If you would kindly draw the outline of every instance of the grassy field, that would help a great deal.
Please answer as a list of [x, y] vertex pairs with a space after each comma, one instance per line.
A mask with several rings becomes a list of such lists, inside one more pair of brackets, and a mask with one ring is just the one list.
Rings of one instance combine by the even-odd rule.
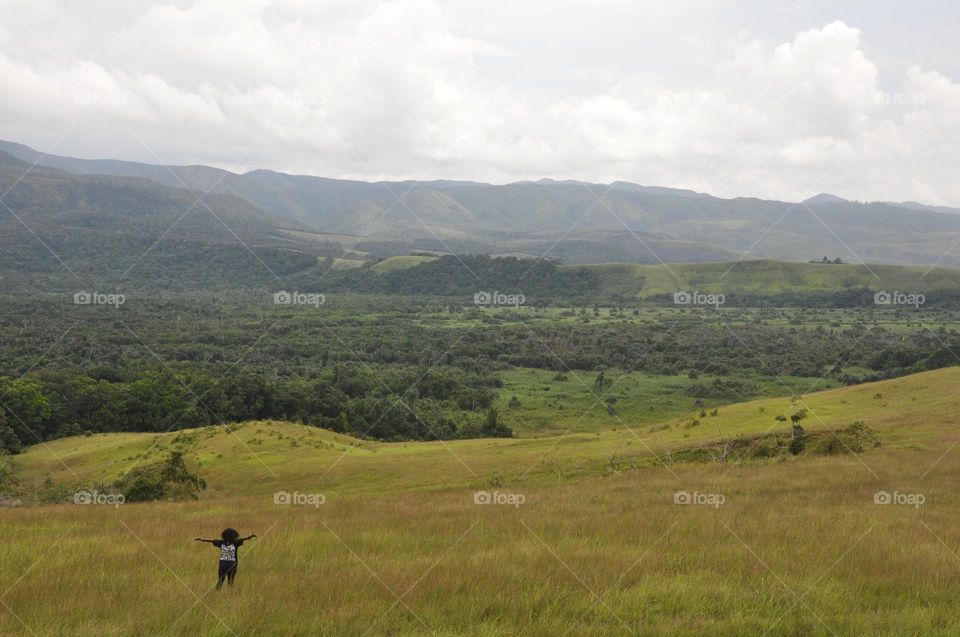
[[745, 260], [738, 263], [711, 263], [658, 265], [606, 264], [583, 266], [562, 266], [569, 268], [586, 268], [600, 275], [603, 292], [643, 298], [658, 294], [672, 294], [679, 290], [726, 294], [842, 291], [846, 289], [864, 289], [913, 292], [921, 292], [942, 289], [956, 289], [960, 284], [960, 270], [945, 268], [932, 269], [916, 266], [857, 265], [853, 264], [836, 265], [797, 263], [763, 260]]
[[[619, 427], [643, 427], [698, 412], [697, 400], [686, 392], [695, 383], [709, 383], [716, 377], [703, 375], [691, 380], [687, 375], [671, 376], [657, 376], [636, 372], [625, 373], [617, 370], [606, 370], [606, 377], [612, 384], [601, 392], [595, 389], [596, 372], [569, 371], [559, 377], [552, 371], [520, 368], [502, 373], [504, 383], [497, 402], [504, 421], [519, 436], [526, 437], [602, 431]], [[757, 394], [763, 396], [780, 396], [786, 394], [801, 394], [812, 388], [825, 389], [837, 386], [836, 380], [795, 377], [770, 377], [758, 376], [748, 378], [757, 386]], [[700, 400], [704, 409], [709, 410], [735, 401], [705, 398]], [[615, 399], [611, 412], [605, 402], [607, 398]], [[511, 407], [511, 399], [516, 396], [520, 406]]]
[[[55, 440], [11, 459], [25, 490], [96, 488], [138, 463], [155, 461], [172, 449], [183, 449], [210, 485], [197, 502], [109, 505], [53, 505], [3, 509], [0, 536], [1, 634], [70, 635], [745, 635], [958, 634], [960, 628], [954, 602], [960, 581], [960, 501], [956, 386], [960, 369], [950, 368], [889, 381], [810, 394], [796, 400], [771, 398], [723, 407], [691, 428], [689, 413], [659, 425], [641, 425], [595, 433], [525, 439], [392, 444], [363, 441], [292, 424], [261, 422], [167, 434], [107, 434]], [[808, 407], [807, 430], [835, 429], [860, 419], [879, 434], [883, 446], [864, 453], [724, 464], [670, 463], [669, 452], [711, 441], [783, 428], [773, 417], [801, 406]], [[214, 592], [215, 551], [190, 539], [213, 536], [226, 524], [260, 536], [243, 549], [236, 589]], [[277, 491], [324, 495], [323, 505], [274, 504]], [[877, 491], [923, 495], [923, 505], [874, 504]], [[476, 504], [476, 490], [519, 496], [512, 504]], [[714, 504], [674, 504], [676, 492], [700, 493]]]
[[436, 260], [437, 257], [419, 255], [407, 255], [405, 256], [395, 256], [387, 258], [373, 265], [371, 269], [377, 272], [382, 273], [390, 272], [415, 266], [424, 263]]

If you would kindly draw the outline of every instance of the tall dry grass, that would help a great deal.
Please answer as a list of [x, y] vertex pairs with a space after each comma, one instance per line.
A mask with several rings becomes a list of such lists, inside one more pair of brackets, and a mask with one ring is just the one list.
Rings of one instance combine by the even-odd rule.
[[[883, 449], [861, 455], [742, 465], [673, 465], [548, 486], [501, 487], [526, 497], [522, 506], [475, 505], [472, 489], [454, 489], [336, 497], [317, 507], [275, 504], [268, 494], [179, 503], [34, 507], [0, 512], [0, 633], [7, 635], [685, 635], [950, 635], [960, 633], [956, 602], [960, 581], [960, 496], [956, 491], [960, 470], [956, 452], [951, 452], [922, 480], [918, 479], [950, 445], [947, 434], [924, 449]], [[217, 551], [190, 539], [215, 534], [227, 524], [261, 536], [242, 548], [236, 588], [214, 591]], [[874, 504], [877, 490], [924, 494], [922, 507]], [[677, 490], [725, 496], [719, 507], [674, 504]]]

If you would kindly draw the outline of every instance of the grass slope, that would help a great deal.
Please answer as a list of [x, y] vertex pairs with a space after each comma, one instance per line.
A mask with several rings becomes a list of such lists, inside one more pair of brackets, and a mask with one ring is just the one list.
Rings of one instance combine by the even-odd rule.
[[434, 261], [437, 257], [421, 255], [408, 255], [404, 256], [395, 256], [387, 258], [373, 265], [371, 269], [379, 273], [385, 273], [408, 268], [424, 263]]
[[[120, 434], [58, 440], [15, 457], [14, 468], [29, 480], [67, 480], [71, 470], [86, 481], [110, 477], [155, 442], [191, 450], [211, 486], [199, 502], [128, 504], [117, 507], [64, 505], [0, 510], [0, 584], [4, 591], [0, 635], [424, 635], [461, 636], [552, 635], [952, 635], [960, 632], [954, 594], [960, 585], [960, 531], [955, 522], [960, 509], [956, 386], [960, 369], [952, 368], [869, 385], [836, 389], [803, 397], [812, 414], [803, 424], [809, 429], [863, 420], [880, 433], [884, 446], [869, 453], [738, 464], [640, 465], [632, 471], [606, 469], [608, 454], [636, 453], [638, 458], [725, 435], [769, 430], [775, 414], [793, 409], [789, 399], [768, 399], [726, 407], [697, 427], [675, 426], [549, 438], [377, 445], [287, 423], [248, 423], [231, 432], [222, 427], [163, 435]], [[213, 591], [216, 551], [190, 538], [214, 535], [227, 524], [261, 536], [243, 548], [236, 590]], [[324, 492], [327, 502], [317, 507], [273, 504], [273, 491]], [[525, 496], [520, 506], [474, 504], [474, 486]], [[875, 492], [923, 493], [922, 507], [874, 504]], [[675, 492], [723, 494], [721, 506], [674, 505]]]
[[[838, 429], [860, 419], [879, 432], [885, 447], [923, 445], [928, 437], [958, 431], [952, 417], [958, 405], [950, 390], [960, 379], [960, 368], [953, 367], [892, 380], [811, 393], [794, 402], [788, 397], [769, 398], [720, 407], [716, 416], [700, 417], [695, 411], [659, 424], [639, 424], [632, 418], [614, 420], [610, 430], [529, 438], [393, 443], [365, 441], [311, 427], [279, 422], [254, 422], [162, 434], [120, 433], [67, 438], [33, 446], [10, 460], [15, 473], [29, 484], [39, 485], [47, 478], [74, 487], [112, 481], [131, 467], [161, 459], [169, 450], [180, 449], [200, 462], [200, 473], [212, 487], [204, 497], [275, 491], [279, 483], [293, 488], [322, 487], [328, 491], [348, 493], [483, 486], [491, 481], [513, 484], [552, 480], [558, 474], [570, 476], [600, 472], [613, 455], [650, 462], [674, 450], [721, 439], [787, 429], [788, 425], [774, 419], [805, 406], [810, 413], [802, 425], [811, 430]], [[690, 427], [693, 416], [701, 423]]]
[[[697, 400], [686, 391], [694, 384], [708, 384], [716, 378], [707, 374], [691, 380], [687, 375], [665, 376], [608, 369], [605, 376], [613, 384], [599, 392], [595, 387], [596, 373], [571, 370], [564, 374], [565, 379], [558, 379], [553, 371], [529, 368], [516, 368], [502, 373], [503, 385], [496, 404], [505, 423], [520, 437], [596, 432], [626, 426], [633, 428], [657, 424], [669, 419], [698, 413]], [[756, 386], [756, 396], [780, 396], [786, 394], [799, 394], [814, 388], [822, 390], [838, 386], [835, 380], [797, 377], [777, 377], [756, 376], [744, 379]], [[737, 401], [727, 399], [701, 398], [702, 407], [708, 410]], [[607, 408], [606, 399], [614, 399], [612, 414]], [[511, 408], [510, 402], [514, 395], [521, 404]]]
[[730, 294], [741, 293], [825, 292], [855, 289], [919, 292], [941, 289], [956, 289], [960, 284], [960, 269], [936, 268], [927, 272], [928, 268], [916, 266], [866, 265], [833, 265], [760, 260], [746, 260], [736, 263], [673, 264], [661, 265], [606, 264], [585, 266], [562, 266], [566, 268], [586, 268], [600, 276], [603, 290], [608, 294], [635, 295], [642, 298], [658, 294], [671, 294], [680, 290]]

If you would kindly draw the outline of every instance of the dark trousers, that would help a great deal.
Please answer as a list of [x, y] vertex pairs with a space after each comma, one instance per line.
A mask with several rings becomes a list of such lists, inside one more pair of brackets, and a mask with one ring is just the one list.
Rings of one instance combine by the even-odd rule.
[[237, 561], [219, 560], [218, 579], [216, 587], [218, 589], [221, 587], [225, 578], [227, 579], [229, 585], [233, 585], [237, 570]]

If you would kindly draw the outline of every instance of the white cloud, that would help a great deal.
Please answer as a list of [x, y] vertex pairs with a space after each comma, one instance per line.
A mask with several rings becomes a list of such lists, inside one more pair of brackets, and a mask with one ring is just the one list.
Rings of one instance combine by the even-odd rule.
[[[43, 147], [76, 123], [56, 151], [74, 154], [184, 163], [201, 162], [241, 169], [263, 167], [328, 176], [458, 178], [504, 181], [551, 176], [693, 187], [724, 195], [750, 195], [796, 199], [824, 190], [856, 198], [922, 199], [934, 203], [960, 203], [960, 186], [949, 173], [960, 141], [960, 85], [935, 70], [908, 69], [900, 86], [883, 91], [878, 66], [863, 51], [861, 31], [839, 20], [796, 32], [788, 41], [774, 42], [742, 34], [717, 47], [700, 32], [677, 33], [675, 39], [693, 44], [700, 66], [653, 73], [624, 56], [611, 66], [586, 63], [565, 69], [566, 83], [539, 90], [543, 61], [527, 57], [541, 35], [531, 27], [528, 38], [486, 42], [459, 32], [436, 0], [324, 3], [217, 0], [149, 5], [128, 2], [118, 14], [64, 1], [7, 2], [0, 12], [0, 71], [6, 94], [0, 105], [0, 137]], [[484, 27], [483, 3], [474, 7], [474, 33], [502, 33], [494, 24]], [[529, 82], [490, 70], [528, 64]], [[640, 60], [652, 55], [640, 39], [632, 53]], [[545, 14], [528, 8], [532, 20]]]

